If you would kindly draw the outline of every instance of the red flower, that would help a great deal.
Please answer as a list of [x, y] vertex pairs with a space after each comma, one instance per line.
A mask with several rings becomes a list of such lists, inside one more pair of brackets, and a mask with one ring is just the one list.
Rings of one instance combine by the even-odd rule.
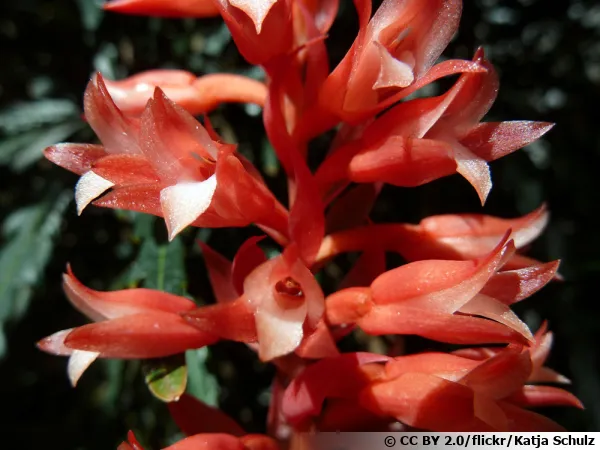
[[287, 232], [287, 213], [268, 190], [253, 167], [234, 153], [235, 146], [220, 143], [185, 110], [165, 97], [158, 87], [139, 120], [124, 115], [116, 106], [109, 95], [101, 77], [97, 75], [90, 83], [86, 92], [85, 103], [86, 117], [105, 147], [71, 144], [61, 144], [48, 148], [45, 152], [46, 158], [61, 166], [82, 175], [76, 187], [76, 200], [79, 213], [97, 197], [112, 187], [112, 192], [95, 201], [95, 205], [143, 212], [165, 217], [170, 240], [189, 225], [211, 227], [244, 226], [254, 222], [269, 228], [283, 241]]
[[525, 343], [533, 338], [527, 326], [510, 310], [509, 305], [530, 295], [550, 280], [556, 271], [557, 263], [510, 273], [498, 272], [514, 251], [513, 243], [506, 238], [486, 257], [471, 261], [428, 260], [411, 263], [381, 274], [368, 288], [351, 288], [341, 290], [329, 296], [326, 302], [327, 320], [331, 325], [356, 324], [370, 335], [393, 334], [414, 334], [444, 342], [464, 344], [516, 342]]
[[452, 60], [433, 66], [457, 29], [462, 6], [459, 0], [385, 0], [370, 21], [371, 1], [357, 1], [360, 31], [351, 49], [339, 65], [331, 74], [321, 90], [321, 102], [323, 107], [334, 111], [342, 120], [357, 124], [372, 116], [423, 86], [441, 77], [462, 72], [475, 72], [485, 70], [475, 63], [459, 60]]
[[[325, 333], [316, 337], [320, 341], [328, 337], [327, 328], [318, 328], [324, 309], [324, 298], [320, 287], [309, 270], [300, 259], [297, 248], [290, 246], [279, 256], [261, 263], [243, 278], [243, 289], [236, 292], [241, 296], [232, 301], [229, 295], [227, 300], [216, 305], [200, 308], [182, 315], [189, 323], [201, 330], [228, 339], [250, 343], [257, 342], [259, 355], [264, 362], [296, 351], [313, 332]], [[228, 269], [219, 260], [220, 272], [230, 277], [235, 273], [235, 263], [241, 261], [236, 257], [233, 268]], [[211, 272], [214, 281], [216, 276], [214, 267]], [[226, 292], [233, 292], [236, 286], [232, 286]], [[242, 272], [247, 274], [248, 264]], [[216, 259], [213, 254], [212, 261]]]
[[474, 186], [483, 205], [491, 189], [492, 183], [487, 162], [500, 158], [534, 141], [552, 128], [550, 123], [522, 121], [479, 123], [497, 97], [498, 81], [493, 68], [479, 49], [473, 62], [487, 71], [463, 74], [452, 88], [442, 96], [408, 101], [394, 107], [377, 119], [365, 129], [360, 138], [337, 150], [319, 169], [317, 178], [325, 191], [332, 182], [345, 179], [359, 183], [382, 182], [405, 187], [417, 186], [454, 173], [460, 173]]
[[160, 357], [181, 353], [188, 349], [200, 348], [218, 341], [216, 336], [201, 331], [191, 326], [179, 314], [196, 308], [195, 303], [188, 299], [167, 293], [142, 288], [108, 292], [98, 292], [84, 286], [76, 279], [69, 268], [63, 278], [63, 284], [66, 295], [75, 308], [97, 323], [60, 331], [39, 341], [38, 348], [51, 354], [69, 356], [68, 373], [71, 381], [74, 386], [82, 374], [97, 357], [110, 358], [139, 359]]

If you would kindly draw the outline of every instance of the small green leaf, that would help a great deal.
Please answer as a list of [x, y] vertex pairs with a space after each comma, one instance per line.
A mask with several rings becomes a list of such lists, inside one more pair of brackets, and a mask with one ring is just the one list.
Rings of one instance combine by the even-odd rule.
[[205, 347], [200, 349], [188, 350], [185, 355], [188, 371], [188, 393], [192, 395], [207, 404], [214, 407], [218, 407], [219, 385], [215, 376], [209, 372], [206, 366], [206, 361], [209, 354], [209, 349]]
[[185, 359], [183, 354], [173, 356], [145, 361], [142, 368], [147, 386], [152, 394], [157, 398], [165, 402], [177, 401], [185, 391], [187, 383], [187, 371]]

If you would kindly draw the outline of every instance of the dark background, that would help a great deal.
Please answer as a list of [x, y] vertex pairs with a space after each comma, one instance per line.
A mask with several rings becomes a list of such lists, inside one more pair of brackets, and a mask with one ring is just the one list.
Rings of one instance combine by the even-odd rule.
[[[137, 283], [191, 295], [199, 301], [212, 302], [201, 256], [193, 241], [199, 237], [230, 258], [253, 230], [188, 230], [176, 243], [164, 248], [164, 225], [152, 219], [90, 207], [78, 219], [71, 197], [77, 177], [40, 158], [42, 148], [57, 142], [93, 142], [94, 135], [80, 120], [82, 95], [90, 75], [97, 69], [112, 80], [152, 68], [182, 68], [199, 74], [220, 71], [262, 76], [241, 60], [220, 20], [170, 20], [103, 14], [92, 0], [27, 0], [0, 4], [0, 215], [3, 223], [0, 254], [0, 432], [4, 444], [20, 444], [22, 448], [113, 449], [131, 428], [150, 449], [180, 438], [163, 405], [148, 393], [137, 363], [102, 361], [94, 363], [74, 390], [66, 377], [66, 359], [40, 353], [33, 344], [57, 330], [85, 324], [85, 319], [71, 308], [61, 292], [60, 277], [68, 261], [81, 281], [97, 289], [116, 289]], [[532, 246], [530, 255], [542, 260], [562, 259], [564, 282], [552, 284], [516, 308], [534, 329], [546, 318], [556, 337], [549, 364], [573, 380], [572, 391], [586, 404], [586, 411], [558, 408], [543, 411], [572, 431], [600, 431], [600, 383], [597, 346], [600, 335], [597, 292], [600, 246], [597, 217], [599, 164], [600, 4], [593, 1], [479, 0], [465, 2], [460, 31], [444, 55], [469, 59], [480, 44], [502, 76], [499, 97], [486, 120], [544, 120], [558, 124], [542, 140], [491, 165], [494, 187], [483, 212], [508, 217], [525, 214], [547, 201], [552, 215], [548, 229]], [[253, 354], [237, 344], [220, 344], [211, 349], [207, 362], [194, 377], [194, 393], [218, 404], [250, 431], [263, 432], [272, 369], [259, 364]], [[374, 220], [414, 222], [433, 214], [482, 211], [473, 189], [457, 175], [414, 190], [386, 187], [373, 213]], [[269, 175], [266, 181], [285, 199], [281, 173], [265, 140], [260, 117], [253, 108], [228, 104], [210, 116], [222, 134], [240, 144], [240, 149]], [[341, 58], [353, 40], [357, 22], [351, 3], [345, 0], [328, 42], [333, 63]], [[153, 285], [155, 255], [165, 250], [170, 263], [169, 285]], [[325, 276], [325, 286], [336, 281], [335, 269]], [[425, 348], [426, 344], [409, 339], [413, 348]], [[334, 263], [343, 269], [349, 262], [341, 258]], [[316, 153], [324, 150], [320, 141], [315, 143]]]

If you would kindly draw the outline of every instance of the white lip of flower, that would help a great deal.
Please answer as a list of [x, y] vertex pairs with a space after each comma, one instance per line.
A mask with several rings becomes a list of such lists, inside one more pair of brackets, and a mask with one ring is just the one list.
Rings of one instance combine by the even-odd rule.
[[170, 241], [174, 239], [182, 230], [193, 222], [207, 210], [213, 198], [217, 185], [217, 181], [216, 174], [212, 174], [208, 179], [198, 182], [181, 182], [163, 189], [160, 194], [160, 201], [166, 224]]
[[81, 215], [86, 206], [91, 202], [113, 186], [115, 185], [111, 181], [107, 180], [90, 170], [81, 176], [75, 188], [75, 198], [78, 215]]
[[270, 10], [278, 0], [229, 0], [228, 3], [246, 13], [248, 17], [252, 20], [255, 25], [257, 35], [261, 33], [263, 23]]
[[78, 381], [83, 374], [92, 363], [96, 360], [100, 353], [80, 350], [74, 350], [69, 358], [68, 365], [68, 376], [72, 386], [76, 387]]
[[402, 52], [398, 57], [394, 57], [387, 48], [377, 41], [373, 42], [380, 56], [380, 69], [378, 77], [372, 87], [374, 89], [393, 87], [397, 87], [404, 88], [410, 86], [414, 81], [414, 75], [415, 59], [413, 53], [409, 51]]

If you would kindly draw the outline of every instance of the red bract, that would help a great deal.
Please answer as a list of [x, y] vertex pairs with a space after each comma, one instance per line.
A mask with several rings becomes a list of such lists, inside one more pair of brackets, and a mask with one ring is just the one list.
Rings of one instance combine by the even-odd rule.
[[186, 323], [179, 314], [193, 309], [197, 306], [191, 300], [170, 294], [143, 288], [108, 292], [95, 291], [84, 286], [75, 278], [69, 268], [64, 277], [63, 285], [67, 297], [73, 306], [96, 323], [57, 332], [38, 342], [38, 348], [52, 354], [69, 356], [68, 373], [71, 381], [74, 386], [83, 373], [96, 358], [155, 358], [179, 353], [192, 348], [200, 348], [218, 341], [216, 336], [198, 330]]

